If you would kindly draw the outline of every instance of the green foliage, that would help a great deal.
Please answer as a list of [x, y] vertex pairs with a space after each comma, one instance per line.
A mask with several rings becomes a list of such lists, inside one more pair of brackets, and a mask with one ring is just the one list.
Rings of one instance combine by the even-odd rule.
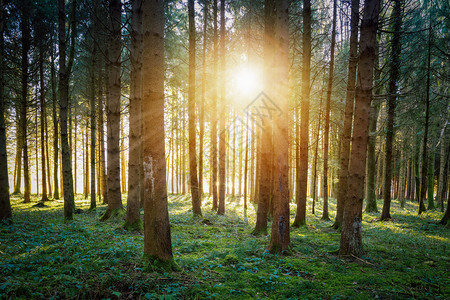
[[[123, 229], [123, 220], [98, 221], [107, 208], [101, 204], [96, 211], [89, 211], [89, 201], [77, 200], [77, 206], [86, 212], [76, 216], [72, 223], [63, 222], [62, 200], [46, 202], [47, 207], [33, 207], [40, 199], [34, 198], [30, 204], [24, 204], [18, 195], [12, 198], [14, 224], [0, 226], [0, 298], [31, 298], [98, 299], [102, 298], [181, 299], [222, 299], [229, 298], [248, 299], [261, 298], [284, 299], [338, 299], [347, 298], [368, 299], [427, 298], [446, 298], [450, 293], [448, 273], [450, 241], [450, 233], [446, 227], [435, 225], [442, 213], [433, 211], [417, 216], [417, 203], [406, 202], [404, 210], [395, 200], [392, 204], [392, 220], [388, 222], [377, 222], [378, 214], [363, 214], [363, 238], [365, 255], [359, 259], [347, 260], [331, 253], [339, 247], [340, 233], [330, 228], [331, 223], [308, 213], [307, 225], [291, 231], [292, 248], [289, 256], [274, 255], [267, 251], [269, 236], [255, 236], [251, 234], [255, 220], [255, 210], [251, 206], [243, 216], [243, 201], [238, 199], [227, 201], [227, 213], [223, 216], [210, 212], [210, 199], [205, 196], [203, 210], [208, 222], [192, 218], [190, 197], [172, 194], [169, 201], [174, 261], [162, 262], [143, 257], [143, 235], [138, 232], [129, 232]], [[334, 212], [335, 200], [330, 198], [330, 208]], [[291, 215], [293, 221], [295, 208], [292, 204]], [[183, 272], [168, 272], [174, 268]], [[321, 216], [319, 204], [317, 216]]]

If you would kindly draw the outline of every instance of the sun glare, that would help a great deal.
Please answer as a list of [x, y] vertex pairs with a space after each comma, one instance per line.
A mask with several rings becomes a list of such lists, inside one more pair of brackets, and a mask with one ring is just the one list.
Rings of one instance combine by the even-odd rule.
[[237, 96], [251, 97], [256, 95], [261, 89], [261, 76], [257, 69], [248, 67], [240, 67], [234, 74], [234, 91]]

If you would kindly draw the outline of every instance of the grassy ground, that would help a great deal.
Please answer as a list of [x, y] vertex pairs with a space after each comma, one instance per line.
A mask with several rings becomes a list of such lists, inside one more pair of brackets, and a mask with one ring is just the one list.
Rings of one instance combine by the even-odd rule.
[[[339, 233], [330, 228], [332, 221], [320, 221], [320, 214], [308, 214], [308, 226], [291, 231], [292, 255], [282, 257], [269, 254], [266, 250], [270, 236], [255, 237], [250, 234], [255, 221], [255, 208], [251, 205], [245, 214], [240, 200], [228, 200], [226, 216], [219, 216], [210, 212], [211, 198], [204, 198], [204, 219], [192, 219], [190, 200], [187, 196], [171, 195], [169, 202], [174, 257], [183, 271], [176, 273], [147, 273], [142, 259], [143, 247], [143, 234], [125, 232], [120, 221], [102, 223], [98, 221], [105, 210], [105, 205], [88, 212], [89, 201], [78, 199], [75, 204], [85, 212], [75, 215], [75, 222], [63, 223], [63, 201], [46, 202], [47, 207], [33, 207], [38, 200], [26, 205], [21, 198], [12, 198], [14, 224], [10, 226], [0, 225], [0, 298], [65, 298], [88, 299], [98, 298], [185, 299], [261, 298], [284, 299], [369, 299], [373, 298], [390, 299], [406, 298], [417, 299], [450, 299], [450, 229], [434, 224], [442, 217], [442, 212], [432, 211], [417, 217], [417, 204], [408, 202], [404, 210], [394, 200], [392, 210], [392, 222], [377, 222], [378, 214], [363, 214], [363, 239], [366, 255], [359, 259], [347, 260], [329, 253], [339, 247]], [[334, 212], [335, 204], [332, 198], [330, 211]], [[295, 206], [291, 204], [292, 222]]]

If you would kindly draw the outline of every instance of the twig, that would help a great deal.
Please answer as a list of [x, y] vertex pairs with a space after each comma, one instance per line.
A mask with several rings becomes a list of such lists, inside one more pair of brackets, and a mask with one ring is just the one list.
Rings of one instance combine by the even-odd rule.
[[351, 255], [352, 257], [357, 259], [365, 263], [370, 265], [375, 266], [374, 264], [360, 258], [352, 254]]

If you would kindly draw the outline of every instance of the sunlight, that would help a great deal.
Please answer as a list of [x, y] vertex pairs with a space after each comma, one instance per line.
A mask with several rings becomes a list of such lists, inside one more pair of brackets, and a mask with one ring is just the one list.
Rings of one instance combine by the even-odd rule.
[[250, 67], [246, 66], [244, 67], [240, 67], [234, 72], [233, 81], [233, 89], [236, 96], [241, 97], [253, 97], [257, 95], [260, 91], [262, 87], [262, 77], [260, 72], [255, 68]]

